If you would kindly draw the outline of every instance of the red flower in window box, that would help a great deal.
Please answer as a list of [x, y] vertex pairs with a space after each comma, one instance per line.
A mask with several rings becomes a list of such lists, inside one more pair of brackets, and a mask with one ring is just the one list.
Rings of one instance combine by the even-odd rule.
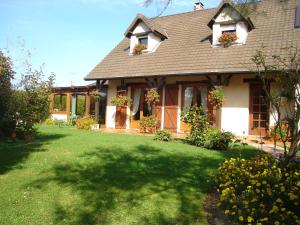
[[224, 47], [228, 47], [234, 42], [238, 39], [236, 33], [231, 33], [225, 32], [219, 37], [219, 41]]

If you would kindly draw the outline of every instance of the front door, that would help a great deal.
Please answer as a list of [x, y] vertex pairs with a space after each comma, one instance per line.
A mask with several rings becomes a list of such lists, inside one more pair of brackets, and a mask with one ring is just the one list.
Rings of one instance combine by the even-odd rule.
[[115, 125], [117, 129], [125, 129], [126, 127], [126, 118], [127, 114], [126, 116], [127, 107], [125, 106], [117, 106], [116, 113], [116, 125]]
[[249, 134], [252, 135], [257, 135], [266, 136], [267, 134], [269, 123], [269, 108], [267, 103], [266, 102], [265, 97], [266, 95], [263, 89], [261, 84], [257, 84], [253, 83], [254, 84], [250, 84], [250, 129]]
[[[115, 123], [116, 121], [115, 127], [118, 129], [125, 129], [126, 127], [126, 122], [127, 110], [127, 106], [117, 106], [116, 109], [116, 114]], [[117, 95], [127, 96], [126, 95], [126, 91], [121, 91], [123, 92], [118, 92]]]
[[170, 130], [173, 131], [177, 131], [177, 124], [178, 104], [178, 85], [167, 85], [165, 88], [165, 102], [164, 121], [164, 129]]

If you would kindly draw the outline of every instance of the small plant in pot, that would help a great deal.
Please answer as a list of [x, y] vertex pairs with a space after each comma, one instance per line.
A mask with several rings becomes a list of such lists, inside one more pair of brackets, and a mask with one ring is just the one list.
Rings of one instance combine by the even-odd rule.
[[222, 46], [226, 48], [233, 44], [238, 38], [235, 32], [233, 33], [225, 32], [220, 36], [218, 41], [222, 44]]
[[156, 88], [152, 88], [148, 90], [146, 94], [146, 100], [151, 109], [151, 114], [154, 116], [156, 116], [156, 102], [157, 104], [160, 100], [159, 101], [160, 96]]
[[112, 105], [119, 107], [126, 106], [130, 104], [131, 100], [128, 96], [120, 95], [119, 95], [115, 97], [111, 100]]
[[139, 55], [143, 53], [141, 52], [146, 49], [147, 49], [145, 45], [138, 43], [140, 44], [136, 44], [133, 50], [133, 52], [135, 55]]
[[210, 95], [209, 100], [213, 106], [214, 106], [218, 109], [220, 109], [222, 106], [224, 102], [224, 92], [223, 88], [220, 87], [216, 87], [216, 88], [210, 91]]

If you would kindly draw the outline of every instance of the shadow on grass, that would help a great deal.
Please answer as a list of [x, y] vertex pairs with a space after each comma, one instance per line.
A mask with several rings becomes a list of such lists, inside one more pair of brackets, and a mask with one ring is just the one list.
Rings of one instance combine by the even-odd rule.
[[[139, 145], [129, 150], [118, 147], [107, 148], [99, 147], [94, 151], [83, 154], [78, 162], [63, 163], [55, 165], [51, 171], [45, 171], [45, 177], [29, 184], [33, 187], [43, 189], [51, 182], [62, 187], [71, 187], [72, 191], [80, 198], [79, 202], [70, 206], [59, 202], [56, 206], [54, 224], [135, 224], [144, 225], [159, 224], [163, 225], [176, 224], [202, 224], [205, 219], [201, 203], [201, 197], [210, 189], [207, 180], [209, 175], [227, 156], [225, 152], [219, 157], [201, 156], [197, 154], [167, 153], [162, 149], [144, 145]], [[113, 218], [120, 218], [119, 223], [112, 222]], [[131, 219], [131, 222], [120, 221], [123, 219]], [[50, 178], [49, 174], [54, 174]]]
[[0, 175], [5, 173], [9, 171], [10, 169], [15, 168], [21, 168], [21, 164], [31, 153], [36, 152], [46, 151], [45, 147], [44, 149], [42, 145], [53, 140], [62, 138], [66, 136], [67, 135], [57, 134], [38, 134], [37, 138], [33, 142], [27, 143], [23, 141], [18, 140], [15, 142], [8, 140], [0, 141]]

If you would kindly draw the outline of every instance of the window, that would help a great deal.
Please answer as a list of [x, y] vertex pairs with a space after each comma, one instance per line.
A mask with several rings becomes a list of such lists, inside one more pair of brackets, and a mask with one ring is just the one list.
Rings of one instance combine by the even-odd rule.
[[208, 90], [206, 86], [188, 86], [184, 88], [183, 97], [183, 108], [188, 108], [194, 105], [201, 106], [202, 106], [204, 110], [207, 110], [207, 100]]
[[295, 23], [295, 28], [300, 28], [300, 6], [299, 4], [296, 8]]
[[132, 114], [132, 119], [135, 120], [139, 120], [143, 117], [150, 116], [150, 109], [148, 104], [146, 100], [147, 89], [145, 88], [134, 88], [133, 91], [133, 95]]
[[236, 30], [234, 29], [230, 30], [224, 30], [223, 29], [222, 34], [226, 33], [229, 34], [236, 34]]
[[80, 116], [84, 115], [85, 111], [85, 107], [86, 103], [85, 95], [77, 95], [76, 98], [76, 115], [80, 115]]
[[60, 94], [56, 95], [54, 97], [54, 106], [53, 111], [56, 112], [65, 112], [66, 110], [66, 97], [67, 99], [66, 95]]
[[139, 44], [144, 45], [147, 50], [148, 46], [148, 37], [140, 37], [139, 39], [138, 37], [139, 43]]
[[184, 93], [184, 108], [190, 108], [193, 104], [193, 87], [186, 87]]

